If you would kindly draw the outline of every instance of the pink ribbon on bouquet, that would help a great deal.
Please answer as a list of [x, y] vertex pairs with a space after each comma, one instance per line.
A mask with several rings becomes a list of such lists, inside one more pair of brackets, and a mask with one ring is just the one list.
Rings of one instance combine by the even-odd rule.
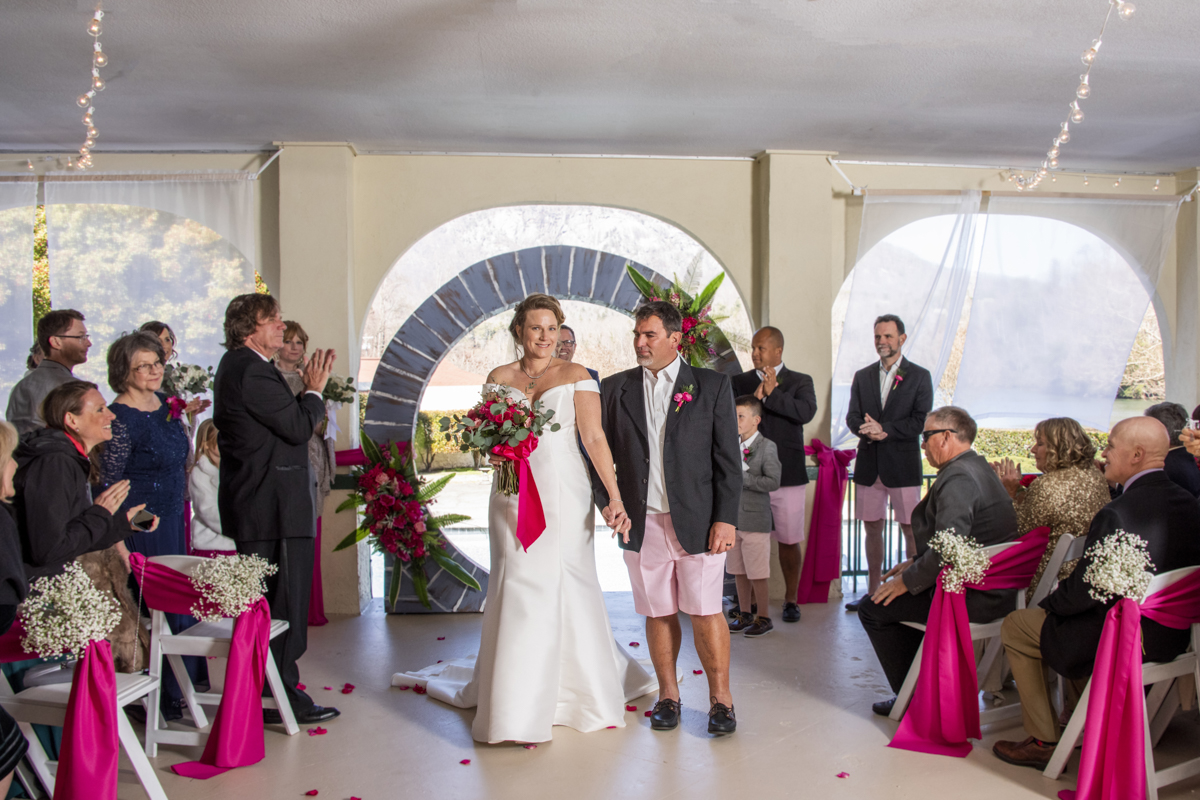
[[1136, 800], [1146, 797], [1145, 730], [1143, 719], [1143, 690], [1141, 617], [1145, 616], [1167, 627], [1183, 630], [1200, 620], [1200, 572], [1195, 572], [1147, 598], [1140, 604], [1130, 598], [1122, 598], [1107, 613], [1091, 680], [1077, 790], [1063, 790], [1057, 795], [1063, 800]]
[[818, 471], [810, 532], [806, 546], [796, 601], [800, 604], [828, 602], [830, 584], [840, 578], [841, 552], [842, 503], [848, 478], [847, 467], [856, 454], [856, 450], [834, 450], [815, 437], [805, 449], [806, 455], [815, 455], [818, 463]]
[[538, 438], [531, 435], [514, 447], [504, 444], [498, 445], [492, 448], [492, 454], [517, 463], [519, 487], [518, 494], [518, 516], [516, 530], [516, 536], [526, 552], [545, 530], [546, 522], [540, 497], [528, 459], [537, 446]]
[[[265, 756], [262, 710], [262, 695], [270, 636], [271, 620], [269, 606], [263, 597], [235, 619], [228, 660], [224, 690], [200, 761], [173, 764], [172, 770], [185, 777], [207, 779], [231, 769], [260, 762]], [[142, 596], [150, 608], [169, 613], [190, 614], [192, 606], [201, 601], [201, 595], [192, 585], [189, 577], [177, 571], [150, 561], [140, 554], [132, 552], [130, 559], [132, 571], [141, 586]]]
[[[889, 747], [963, 758], [972, 750], [968, 738], [981, 739], [977, 670], [970, 633], [965, 594], [943, 591], [942, 582], [949, 566], [939, 572], [925, 633], [920, 672], [912, 700]], [[1017, 539], [1017, 544], [994, 557], [982, 581], [977, 584], [966, 584], [965, 588], [985, 590], [1027, 588], [1047, 547], [1050, 527], [1039, 527]]]
[[[89, 643], [76, 665], [65, 714], [62, 742], [55, 781], [54, 798], [58, 800], [116, 800], [119, 749], [115, 668], [110, 643], [104, 640], [97, 640]], [[39, 658], [36, 654], [25, 652], [20, 639], [26, 632], [18, 619], [0, 639], [0, 663]]]

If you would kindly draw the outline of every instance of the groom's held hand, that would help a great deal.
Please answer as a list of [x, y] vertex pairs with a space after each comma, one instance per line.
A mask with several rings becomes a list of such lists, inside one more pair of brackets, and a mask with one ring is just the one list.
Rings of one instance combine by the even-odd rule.
[[735, 527], [729, 523], [717, 522], [710, 527], [709, 542], [709, 554], [716, 555], [727, 553], [730, 548], [735, 544]]

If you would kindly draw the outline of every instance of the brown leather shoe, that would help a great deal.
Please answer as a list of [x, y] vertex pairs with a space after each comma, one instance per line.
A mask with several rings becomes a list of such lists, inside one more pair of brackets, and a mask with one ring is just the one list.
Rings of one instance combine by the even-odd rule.
[[1051, 760], [1057, 743], [1043, 743], [1031, 736], [1021, 742], [999, 741], [993, 747], [994, 754], [1001, 760], [1014, 765], [1032, 767], [1043, 770]]

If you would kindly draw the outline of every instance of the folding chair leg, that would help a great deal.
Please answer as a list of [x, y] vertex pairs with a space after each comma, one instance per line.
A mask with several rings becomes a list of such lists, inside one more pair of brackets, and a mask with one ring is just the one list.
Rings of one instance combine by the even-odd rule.
[[1056, 747], [1051, 759], [1044, 771], [1045, 777], [1056, 780], [1060, 777], [1081, 734], [1086, 720], [1086, 711], [1090, 694], [1090, 681], [1081, 696], [1074, 712]]
[[36, 778], [29, 765], [24, 760], [17, 765], [14, 771], [14, 775], [15, 779], [24, 790], [27, 797], [40, 799], [46, 796], [41, 790], [41, 788]]
[[193, 718], [197, 729], [202, 729], [208, 726], [207, 716], [197, 700], [194, 686], [181, 655], [169, 654], [167, 658], [180, 688], [185, 702]]
[[273, 656], [268, 652], [266, 667], [266, 678], [286, 731], [289, 736], [295, 735], [300, 731], [297, 723]]
[[1147, 715], [1150, 720], [1151, 746], [1156, 747], [1176, 713], [1181, 707], [1179, 691], [1179, 681], [1176, 679], [1169, 682], [1170, 688], [1163, 702], [1155, 709], [1147, 702]]
[[920, 671], [920, 666], [922, 659], [924, 642], [923, 641], [916, 654], [900, 690], [898, 694], [889, 718], [896, 721], [901, 720], [912, 698]]
[[1150, 727], [1150, 721], [1145, 704], [1143, 702], [1144, 746], [1144, 754], [1146, 771], [1147, 791], [1147, 800], [1158, 800], [1157, 781], [1153, 756], [1153, 744]]
[[122, 713], [117, 713], [118, 733], [122, 748], [129, 759], [145, 792], [151, 800], [167, 800], [167, 796], [161, 785], [153, 768], [142, 749], [138, 741], [135, 733], [126, 715]]

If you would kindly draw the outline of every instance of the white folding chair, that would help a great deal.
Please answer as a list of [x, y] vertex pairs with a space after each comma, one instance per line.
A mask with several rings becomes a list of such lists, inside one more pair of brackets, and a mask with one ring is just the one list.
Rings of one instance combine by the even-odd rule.
[[[978, 673], [984, 673], [991, 665], [992, 660], [1002, 654], [1003, 648], [996, 649], [994, 645], [999, 643], [1000, 626], [1004, 623], [1003, 618], [986, 623], [969, 623], [971, 642], [984, 641], [989, 642], [985, 650], [983, 659], [977, 667]], [[924, 641], [916, 654], [900, 690], [889, 717], [896, 721], [901, 720], [911, 700], [920, 672]], [[1011, 547], [1016, 546], [1017, 542], [1010, 542], [984, 548], [985, 553], [992, 558]], [[903, 622], [906, 626], [922, 631], [926, 630], [926, 624], [914, 622]], [[1024, 596], [1018, 599], [1019, 604]]]
[[[223, 660], [228, 658], [235, 620], [225, 618], [215, 622], [202, 622], [177, 634], [172, 633], [163, 612], [152, 608], [149, 668], [151, 678], [161, 678], [163, 661], [165, 655], [177, 680], [195, 724], [195, 730], [183, 730], [169, 727], [159, 711], [159, 692], [158, 683], [148, 698], [145, 750], [147, 756], [156, 757], [158, 744], [172, 744], [190, 746], [204, 745], [208, 734], [208, 717], [202, 706], [217, 706], [221, 700], [222, 676], [215, 662], [210, 661], [210, 691], [202, 693], [195, 690], [183, 661], [182, 656], [196, 656]], [[278, 709], [287, 735], [296, 735], [299, 730], [273, 655], [269, 649], [266, 664], [266, 678], [272, 697], [263, 699], [263, 707]], [[207, 559], [188, 556], [156, 556], [149, 560], [187, 575]], [[270, 635], [271, 640], [288, 630], [288, 621], [271, 619]]]
[[[1192, 674], [1200, 686], [1200, 660], [1197, 655], [1200, 638], [1200, 625], [1191, 625], [1191, 644], [1188, 651], [1169, 662], [1149, 662], [1143, 664], [1143, 686], [1154, 686], [1148, 697], [1139, 692], [1129, 700], [1136, 703], [1141, 700], [1145, 738], [1144, 756], [1146, 765], [1148, 800], [1157, 800], [1159, 788], [1200, 774], [1200, 756], [1156, 772], [1153, 757], [1153, 750], [1178, 705], [1163, 702], [1174, 687], [1175, 679], [1183, 675]], [[1059, 779], [1085, 726], [1091, 685], [1090, 679], [1044, 773], [1049, 779]], [[1154, 594], [1197, 571], [1200, 567], [1189, 567], [1156, 575], [1149, 586], [1148, 595]]]
[[[53, 798], [58, 762], [50, 760], [32, 728], [33, 724], [63, 726], [72, 683], [49, 684], [26, 689], [14, 694], [8, 680], [0, 675], [0, 704], [18, 723], [29, 744], [29, 749], [26, 757], [43, 786]], [[146, 696], [157, 687], [157, 679], [147, 675], [116, 673], [116, 695], [118, 735], [121, 749], [128, 758], [146, 794], [153, 800], [168, 800], [153, 768], [148, 760], [126, 715], [121, 708]], [[27, 776], [19, 776], [23, 785], [32, 792]]]

